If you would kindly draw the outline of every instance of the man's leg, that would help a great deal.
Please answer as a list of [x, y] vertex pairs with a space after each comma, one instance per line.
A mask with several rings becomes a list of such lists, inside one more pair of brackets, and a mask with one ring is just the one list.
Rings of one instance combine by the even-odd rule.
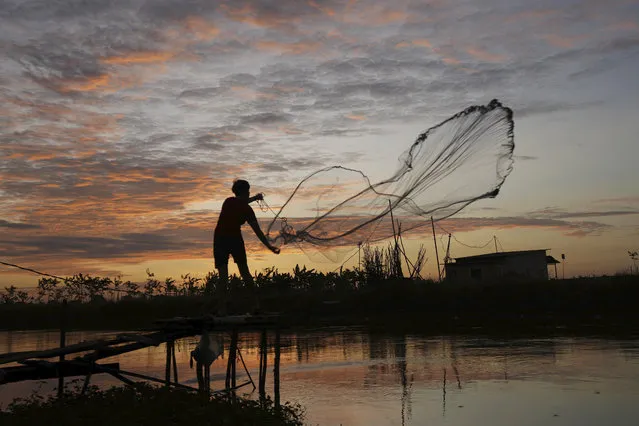
[[254, 284], [254, 280], [252, 275], [250, 272], [248, 265], [246, 261], [237, 264], [240, 273], [242, 277], [246, 287], [250, 291], [251, 305], [250, 311], [256, 312], [260, 310], [260, 305], [259, 301]]
[[237, 264], [238, 268], [239, 271], [242, 277], [247, 288], [251, 288], [251, 290], [254, 286], [254, 280], [252, 275], [248, 267], [248, 265], [246, 261], [245, 262]]
[[214, 255], [215, 265], [218, 271], [219, 279], [219, 287], [217, 292], [219, 296], [218, 313], [224, 315], [226, 315], [228, 286], [228, 272], [229, 250], [223, 240], [217, 244], [214, 244]]
[[221, 288], [225, 293], [228, 288], [228, 263], [224, 264], [216, 264], [218, 271]]

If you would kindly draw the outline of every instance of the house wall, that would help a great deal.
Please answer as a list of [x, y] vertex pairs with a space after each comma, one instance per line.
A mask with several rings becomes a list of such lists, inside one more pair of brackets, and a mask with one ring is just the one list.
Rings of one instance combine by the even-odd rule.
[[539, 252], [523, 253], [491, 258], [477, 259], [476, 261], [460, 262], [446, 265], [446, 273], [447, 281], [452, 282], [495, 282], [503, 280], [519, 282], [548, 280], [548, 272], [546, 255], [544, 251]]

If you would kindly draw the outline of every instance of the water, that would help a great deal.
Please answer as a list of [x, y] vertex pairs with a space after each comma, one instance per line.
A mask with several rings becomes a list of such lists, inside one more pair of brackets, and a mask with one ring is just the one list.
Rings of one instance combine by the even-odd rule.
[[[577, 338], [522, 339], [512, 340], [469, 337], [431, 337], [370, 334], [358, 329], [324, 329], [281, 336], [281, 400], [299, 403], [306, 407], [308, 424], [331, 425], [532, 425], [637, 425], [639, 415], [639, 341]], [[122, 364], [120, 368], [163, 378], [166, 348], [162, 345], [103, 360]], [[0, 353], [57, 347], [57, 332], [0, 332]], [[35, 388], [44, 393], [54, 390], [55, 381], [20, 383], [0, 386], [0, 404], [5, 405], [15, 397], [28, 396]], [[196, 386], [195, 370], [189, 369], [189, 352], [197, 342], [197, 338], [186, 338], [176, 343], [180, 383]], [[257, 378], [259, 334], [241, 334], [240, 348], [253, 378]], [[217, 360], [212, 367], [213, 389], [222, 388], [226, 360]], [[99, 337], [108, 337], [117, 333], [78, 332], [67, 335], [68, 344]], [[97, 374], [91, 383], [103, 386], [118, 383], [115, 379]], [[269, 361], [268, 391], [272, 391], [272, 352]], [[239, 393], [251, 392], [250, 386]], [[256, 390], [248, 397], [256, 397]]]

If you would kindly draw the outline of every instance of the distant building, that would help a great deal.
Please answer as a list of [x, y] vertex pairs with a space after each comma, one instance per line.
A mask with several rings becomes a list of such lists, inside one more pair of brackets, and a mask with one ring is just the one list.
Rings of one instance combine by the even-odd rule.
[[456, 258], [454, 262], [445, 264], [446, 281], [453, 283], [487, 283], [504, 281], [517, 282], [549, 280], [548, 265], [559, 263], [556, 259], [546, 254], [547, 249], [532, 250], [503, 252]]

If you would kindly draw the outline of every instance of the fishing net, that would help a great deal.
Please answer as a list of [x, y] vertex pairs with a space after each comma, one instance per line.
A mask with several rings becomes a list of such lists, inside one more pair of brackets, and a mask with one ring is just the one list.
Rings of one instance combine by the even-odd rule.
[[[471, 106], [422, 133], [400, 157], [397, 169], [389, 178], [374, 183], [361, 171], [340, 166], [333, 166], [316, 171], [302, 180], [279, 209], [267, 228], [267, 237], [277, 246], [296, 243], [302, 247], [335, 247], [377, 242], [394, 236], [396, 222], [401, 222], [403, 234], [423, 225], [450, 217], [477, 200], [495, 197], [512, 169], [514, 144], [512, 111], [494, 99], [489, 105]], [[389, 214], [397, 221], [389, 221]]]

